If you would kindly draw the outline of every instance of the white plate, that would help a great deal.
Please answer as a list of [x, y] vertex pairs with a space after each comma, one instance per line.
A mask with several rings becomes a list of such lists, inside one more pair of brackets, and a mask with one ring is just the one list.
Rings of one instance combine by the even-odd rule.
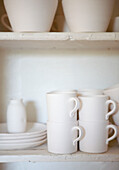
[[0, 150], [14, 150], [25, 149], [34, 147], [39, 146], [43, 144], [47, 141], [45, 138], [44, 140], [35, 142], [24, 143], [16, 144], [0, 144]]
[[0, 144], [14, 144], [23, 143], [27, 143], [34, 142], [41, 141], [47, 138], [47, 135], [43, 135], [43, 136], [31, 138], [29, 139], [20, 139], [6, 140], [0, 140]]
[[27, 128], [26, 132], [22, 133], [13, 133], [15, 134], [11, 133], [8, 133], [7, 130], [7, 124], [5, 123], [0, 123], [0, 140], [11, 139], [17, 139], [26, 138], [24, 139], [28, 138], [39, 137], [45, 135], [47, 133], [47, 129], [45, 124], [39, 123], [30, 122], [28, 123], [27, 124]]

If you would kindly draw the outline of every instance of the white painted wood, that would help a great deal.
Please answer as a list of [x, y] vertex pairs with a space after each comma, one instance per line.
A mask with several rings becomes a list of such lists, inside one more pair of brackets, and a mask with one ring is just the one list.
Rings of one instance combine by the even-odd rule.
[[67, 32], [63, 33], [52, 33], [54, 32], [46, 33], [19, 33], [1, 32], [0, 35], [0, 48], [8, 48], [6, 47], [13, 48], [29, 48], [36, 49], [34, 48], [45, 49], [99, 49], [119, 49], [119, 33], [107, 33], [109, 32], [101, 33], [71, 33]]
[[6, 151], [0, 151], [0, 162], [8, 163], [9, 162], [119, 162], [119, 147], [116, 143], [116, 141], [115, 140], [109, 148], [108, 152], [100, 154], [92, 154], [84, 153], [79, 151], [73, 154], [63, 155], [53, 154], [48, 152], [47, 150], [47, 146], [46, 144], [39, 147], [34, 148], [29, 150], [24, 150]]

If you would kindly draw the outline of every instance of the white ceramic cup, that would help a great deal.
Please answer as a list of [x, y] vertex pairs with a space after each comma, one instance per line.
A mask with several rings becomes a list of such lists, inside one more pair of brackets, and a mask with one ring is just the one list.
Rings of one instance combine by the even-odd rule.
[[[79, 126], [73, 128], [76, 130], [79, 130], [80, 128], [80, 131], [82, 130], [81, 135], [82, 133], [82, 138], [78, 138], [73, 141], [74, 145], [80, 140], [79, 145], [80, 151], [91, 153], [102, 153], [107, 151], [108, 149], [108, 145], [109, 141], [113, 140], [117, 135], [117, 127], [114, 125], [109, 125], [109, 122], [107, 121], [79, 121]], [[108, 135], [109, 129], [113, 129], [114, 130], [114, 134], [110, 137], [108, 139]]]
[[48, 121], [61, 122], [67, 122], [76, 121], [77, 119], [77, 111], [79, 108], [79, 101], [77, 96], [77, 92], [73, 91], [53, 91], [55, 92], [51, 92], [46, 94], [47, 102], [48, 119]]
[[[11, 31], [20, 32], [46, 32], [50, 31], [57, 7], [58, 3], [58, 0], [28, 0], [30, 1], [22, 0], [4, 0], [4, 3], [7, 14], [8, 15], [4, 14], [1, 19], [2, 24]], [[8, 16], [11, 26], [11, 27], [5, 22], [5, 18]]]
[[[118, 84], [116, 85], [115, 85], [109, 88], [104, 90], [104, 94], [109, 96], [110, 98], [110, 99], [114, 100], [117, 104], [117, 108], [115, 112], [112, 117], [113, 119], [115, 124], [119, 126], [119, 84]], [[110, 108], [111, 110], [112, 108], [112, 104]]]
[[[72, 122], [66, 122], [62, 123], [54, 122], [49, 122], [48, 120], [47, 125], [47, 130], [48, 146], [48, 151], [52, 153], [61, 154], [66, 154], [73, 153], [77, 151], [77, 144], [76, 142], [73, 146], [73, 141], [77, 138], [77, 134], [78, 134], [76, 130], [73, 130], [73, 127], [78, 125], [78, 121]], [[81, 137], [81, 134], [80, 135]]]
[[[115, 113], [116, 109], [116, 103], [114, 101], [110, 100], [108, 100], [108, 96], [104, 95], [95, 95], [91, 96], [80, 96], [78, 97], [80, 102], [79, 115], [79, 120], [84, 121], [101, 121], [108, 120], [110, 115], [113, 115], [111, 114]], [[113, 106], [112, 110], [108, 112], [109, 106], [111, 103]]]
[[79, 97], [81, 95], [87, 95], [85, 96], [90, 95], [103, 95], [103, 90], [99, 89], [79, 89], [77, 92]]
[[103, 32], [107, 30], [110, 20], [113, 11], [115, 0], [63, 0], [62, 3], [65, 16], [67, 23], [69, 27], [70, 31], [75, 32]]

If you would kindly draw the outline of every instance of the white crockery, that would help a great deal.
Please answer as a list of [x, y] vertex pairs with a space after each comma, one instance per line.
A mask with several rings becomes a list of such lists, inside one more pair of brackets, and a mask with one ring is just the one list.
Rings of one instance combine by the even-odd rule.
[[69, 27], [70, 31], [75, 32], [103, 32], [107, 30], [113, 10], [114, 6], [115, 0], [77, 0], [62, 0], [63, 8], [67, 23]]
[[7, 126], [8, 132], [13, 133], [21, 133], [26, 131], [27, 122], [26, 109], [22, 99], [12, 99], [12, 101], [11, 99], [7, 109]]
[[73, 145], [73, 140], [77, 138], [77, 131], [75, 131], [74, 132], [73, 127], [78, 125], [78, 122], [76, 121], [74, 122], [66, 122], [62, 123], [54, 122], [47, 122], [47, 131], [48, 147], [48, 151], [52, 153], [61, 154], [66, 154], [73, 153], [77, 151], [77, 144]]
[[0, 123], [0, 140], [4, 140], [15, 139], [24, 139], [36, 137], [42, 136], [46, 134], [46, 131], [47, 129], [45, 124], [32, 122], [28, 122], [27, 125], [26, 132], [22, 133], [14, 133], [16, 134], [8, 133], [7, 131], [7, 127], [6, 123]]
[[77, 119], [77, 111], [79, 108], [79, 101], [77, 97], [77, 92], [73, 91], [53, 91], [55, 92], [51, 92], [46, 94], [47, 100], [47, 105], [48, 117], [48, 121], [61, 122], [76, 121]]
[[0, 144], [14, 144], [27, 143], [34, 142], [41, 141], [47, 138], [47, 137], [46, 133], [45, 135], [39, 137], [35, 137], [26, 139], [19, 139], [5, 140], [0, 140]]
[[47, 139], [44, 139], [44, 140], [33, 142], [24, 143], [10, 144], [0, 144], [0, 150], [14, 150], [25, 149], [34, 147], [39, 146], [45, 143], [46, 143]]
[[115, 85], [109, 88], [104, 90], [104, 94], [108, 95], [110, 98], [110, 99], [114, 100], [117, 104], [117, 108], [115, 112], [112, 117], [114, 121], [115, 124], [119, 126], [119, 84], [118, 84], [116, 85]]
[[[57, 7], [58, 3], [58, 0], [28, 0], [30, 1], [22, 0], [4, 0], [5, 9], [6, 9], [7, 15], [3, 15], [1, 19], [2, 22], [5, 27], [12, 31], [19, 32], [46, 32], [50, 31]], [[5, 19], [7, 16], [8, 15], [9, 20], [11, 25], [11, 27], [9, 26], [5, 23]]]
[[[78, 97], [80, 102], [79, 116], [79, 120], [84, 121], [101, 121], [108, 120], [110, 115], [114, 114], [114, 113], [116, 110], [116, 103], [114, 101], [110, 100], [108, 100], [108, 96], [104, 95], [94, 95], [92, 96], [80, 96]], [[112, 110], [108, 112], [109, 106], [111, 103], [113, 106]]]
[[[80, 151], [91, 153], [102, 153], [107, 151], [108, 150], [108, 146], [109, 142], [115, 138], [116, 138], [117, 134], [117, 129], [115, 125], [109, 125], [109, 122], [107, 121], [79, 121], [79, 126], [74, 128], [78, 130], [79, 127], [82, 128], [82, 134], [83, 134], [81, 139], [80, 140], [79, 145]], [[113, 135], [112, 136], [108, 138], [109, 129], [113, 129], [114, 131]], [[75, 141], [75, 143], [79, 140], [78, 137]]]

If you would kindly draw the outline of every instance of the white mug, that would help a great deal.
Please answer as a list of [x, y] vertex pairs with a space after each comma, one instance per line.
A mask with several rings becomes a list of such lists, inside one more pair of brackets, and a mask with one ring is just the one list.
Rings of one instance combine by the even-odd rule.
[[[108, 120], [110, 115], [113, 115], [111, 114], [115, 113], [116, 109], [116, 103], [112, 100], [108, 100], [108, 96], [104, 95], [94, 95], [92, 96], [80, 96], [78, 97], [80, 102], [79, 115], [79, 120], [84, 121], [98, 121], [96, 120], [101, 121]], [[109, 106], [111, 103], [113, 106], [112, 110], [108, 112]]]
[[[115, 112], [112, 117], [114, 121], [114, 122], [118, 127], [119, 125], [119, 84], [117, 84], [109, 88], [104, 90], [105, 95], [107, 95], [111, 98], [110, 99], [114, 100], [117, 104], [117, 108]], [[111, 110], [112, 106], [112, 104], [110, 108]]]
[[[48, 147], [48, 151], [52, 153], [61, 154], [66, 154], [73, 153], [77, 151], [77, 144], [76, 142], [73, 146], [73, 141], [77, 138], [77, 134], [78, 134], [76, 130], [73, 130], [73, 127], [78, 125], [78, 121], [72, 122], [66, 122], [62, 123], [54, 122], [49, 122], [48, 120], [47, 125], [47, 131]], [[81, 137], [81, 134], [80, 135]]]
[[[79, 145], [80, 151], [91, 153], [102, 153], [107, 151], [108, 147], [108, 143], [115, 138], [116, 138], [117, 134], [117, 127], [114, 125], [110, 125], [108, 121], [79, 121], [79, 126], [73, 128], [76, 130], [79, 130], [80, 128], [80, 131], [82, 130], [81, 135], [82, 133], [82, 138], [78, 138], [74, 140], [74, 146], [80, 139]], [[108, 133], [110, 128], [114, 130], [114, 134], [110, 137], [108, 139]]]
[[76, 121], [77, 119], [77, 111], [79, 108], [79, 101], [77, 96], [77, 92], [73, 91], [53, 91], [55, 92], [51, 92], [46, 94], [47, 102], [48, 119], [48, 121], [61, 122]]
[[70, 31], [75, 32], [104, 32], [106, 31], [110, 21], [110, 19], [112, 15], [115, 0], [62, 0], [63, 8], [67, 23], [69, 27]]
[[[2, 24], [11, 31], [20, 32], [46, 32], [50, 31], [57, 7], [58, 3], [58, 0], [28, 0], [30, 1], [22, 0], [4, 0], [4, 3], [7, 14], [8, 15], [4, 14], [1, 19]], [[10, 28], [10, 26], [6, 24], [5, 19], [8, 16], [11, 26]]]

